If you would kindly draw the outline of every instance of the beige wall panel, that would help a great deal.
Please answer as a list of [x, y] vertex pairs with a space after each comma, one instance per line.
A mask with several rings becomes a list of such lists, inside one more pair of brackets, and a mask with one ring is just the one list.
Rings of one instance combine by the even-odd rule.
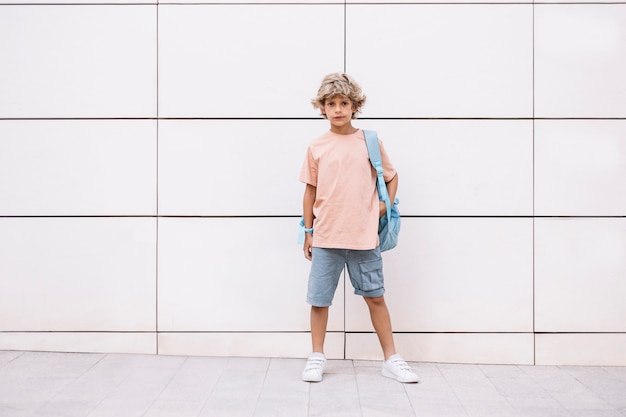
[[[397, 349], [408, 361], [508, 364], [626, 366], [626, 123], [626, 3], [548, 0], [542, 4], [489, 0], [485, 2], [407, 1], [229, 1], [176, 0], [157, 6], [158, 0], [99, 2], [69, 0], [63, 5], [47, 0], [0, 0], [0, 303], [0, 350], [13, 350], [304, 358], [311, 352], [309, 308], [305, 301], [310, 263], [304, 259], [297, 237], [304, 185], [297, 180], [308, 143], [329, 128], [310, 103], [324, 74], [345, 69], [361, 84], [368, 98], [356, 127], [377, 130], [400, 175], [399, 194], [403, 225], [398, 248], [384, 254], [387, 304], [391, 313]], [[382, 360], [382, 352], [366, 307], [343, 276], [331, 309], [325, 348], [329, 359]]]
[[[108, 4], [115, 5], [126, 5], [149, 4], [157, 5], [158, 1], [156, 0], [105, 0], [107, 1], [99, 0], [64, 0], [62, 4], [65, 5], [104, 5]], [[0, 0], [0, 4], [23, 5], [57, 5], [61, 2], [57, 0]]]
[[560, 0], [542, 0], [541, 3], [558, 4], [565, 5], [573, 3], [578, 4], [576, 3], [585, 4], [619, 4], [624, 2], [617, 0], [606, 1], [602, 0], [566, 0], [568, 1]]
[[626, 4], [592, 4], [554, 5], [535, 5], [535, 117], [578, 117], [591, 118], [626, 117], [626, 107], [626, 61]]
[[576, 218], [560, 219], [535, 219], [535, 330], [541, 332], [626, 332], [626, 255], [626, 218]]
[[536, 365], [550, 365], [605, 366], [626, 366], [626, 333], [609, 334], [597, 333], [590, 334], [579, 333], [575, 334], [536, 334]]
[[585, 216], [622, 216], [626, 214], [626, 120], [537, 120], [535, 124], [535, 203], [536, 215]]
[[0, 218], [0, 319], [0, 331], [124, 331], [131, 332], [156, 330], [156, 220], [149, 218]]
[[302, 198], [305, 186], [298, 181], [308, 142], [328, 130], [328, 122], [320, 120], [310, 121], [183, 120], [169, 121], [159, 122], [159, 215], [299, 215], [302, 211]]
[[[305, 301], [310, 263], [304, 258], [301, 247], [297, 242], [298, 218], [161, 218], [159, 222], [159, 331], [226, 331], [230, 332], [261, 331], [309, 331], [309, 308]], [[330, 331], [343, 331], [343, 292], [338, 289], [328, 327]]]
[[49, 118], [156, 117], [157, 39], [156, 6], [125, 5], [111, 6], [21, 6], [3, 6], [0, 15], [0, 54], [3, 68], [0, 80], [0, 118]]
[[386, 4], [382, 5], [347, 5], [347, 69], [360, 83], [369, 97], [362, 114], [367, 117], [531, 117], [533, 98], [533, 17], [531, 4], [503, 5], [490, 5], [480, 4], [456, 6], [431, 4], [425, 5]]
[[344, 8], [342, 4], [326, 5], [295, 5], [165, 5], [159, 7], [159, 116], [164, 117], [313, 117], [318, 113], [310, 106], [310, 100], [316, 93], [323, 75], [343, 69], [343, 30]]
[[353, 124], [364, 129], [376, 130], [399, 174], [399, 190], [400, 210], [403, 215], [430, 215], [531, 216], [533, 209], [533, 121], [495, 120], [423, 120], [417, 121], [401, 120], [358, 120]]
[[[448, 0], [394, 0], [393, 2], [381, 0], [346, 0], [346, 4], [376, 4], [386, 6], [391, 6], [395, 4], [448, 4], [451, 2]], [[515, 0], [489, 0], [485, 1], [480, 1], [481, 4], [488, 3], [515, 3]], [[478, 3], [477, 0], [455, 0], [454, 3], [457, 4], [474, 4]], [[388, 3], [394, 3], [391, 5]]]
[[88, 120], [5, 120], [0, 122], [0, 215], [156, 215], [156, 185], [157, 181], [156, 138], [156, 121]]
[[[386, 300], [391, 313], [394, 330], [400, 332], [533, 332], [533, 298], [532, 219], [516, 218], [403, 218], [399, 244], [396, 248], [383, 254], [385, 276]], [[346, 295], [346, 331], [371, 331], [372, 327], [365, 304], [360, 298]], [[351, 292], [348, 282], [347, 294]]]
[[196, 0], [167, 0], [160, 3], [177, 4], [179, 3], [184, 4], [207, 4], [214, 3], [226, 5], [257, 5], [280, 4], [278, 5], [287, 4], [302, 4], [306, 5], [317, 4], [337, 4], [340, 2], [336, 0], [317, 0], [313, 1], [307, 0], [273, 0], [269, 1], [265, 0], [247, 0], [243, 1], [239, 0], [222, 0], [218, 1]]
[[30, 332], [26, 333], [14, 332], [0, 332], [0, 350], [64, 352], [99, 353], [156, 354], [156, 344], [157, 340], [156, 333], [78, 332]]
[[[240, 333], [229, 332], [225, 333], [159, 333], [159, 354], [173, 355], [257, 357], [306, 358], [311, 354], [311, 339], [309, 333]], [[327, 332], [325, 344], [325, 353], [328, 359], [343, 359], [344, 351], [344, 337], [342, 332]]]
[[[432, 334], [408, 333], [394, 334], [397, 350], [406, 361], [496, 364], [510, 364], [533, 365], [533, 333], [488, 334], [474, 333], [438, 333]], [[372, 333], [347, 333], [346, 338], [346, 359], [382, 360], [382, 353], [376, 335]]]

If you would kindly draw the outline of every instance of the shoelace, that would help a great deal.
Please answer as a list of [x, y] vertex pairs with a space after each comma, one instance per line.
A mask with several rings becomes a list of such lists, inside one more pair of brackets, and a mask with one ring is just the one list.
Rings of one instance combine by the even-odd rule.
[[312, 358], [307, 361], [305, 372], [307, 371], [321, 369], [323, 364], [324, 360], [320, 358]]
[[392, 359], [390, 362], [402, 372], [411, 371], [411, 369], [407, 363], [402, 359], [395, 358], [397, 359]]

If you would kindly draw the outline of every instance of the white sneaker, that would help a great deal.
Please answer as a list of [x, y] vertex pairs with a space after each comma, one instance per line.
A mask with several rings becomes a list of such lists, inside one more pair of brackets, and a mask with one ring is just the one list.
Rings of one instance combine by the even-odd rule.
[[323, 376], [326, 360], [324, 354], [317, 352], [313, 352], [309, 357], [304, 370], [302, 374], [302, 380], [306, 382], [320, 382]]
[[400, 382], [405, 383], [416, 383], [419, 381], [419, 377], [412, 371], [410, 367], [402, 358], [399, 354], [396, 354], [391, 356], [387, 361], [383, 361], [382, 374], [383, 376], [395, 379]]

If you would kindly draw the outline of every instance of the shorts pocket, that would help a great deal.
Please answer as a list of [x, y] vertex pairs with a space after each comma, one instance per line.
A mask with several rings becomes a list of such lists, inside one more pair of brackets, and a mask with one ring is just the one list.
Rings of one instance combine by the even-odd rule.
[[360, 276], [360, 289], [364, 291], [372, 291], [380, 289], [384, 286], [383, 280], [382, 265], [383, 267], [382, 259], [377, 259], [377, 260], [362, 262], [359, 264]]

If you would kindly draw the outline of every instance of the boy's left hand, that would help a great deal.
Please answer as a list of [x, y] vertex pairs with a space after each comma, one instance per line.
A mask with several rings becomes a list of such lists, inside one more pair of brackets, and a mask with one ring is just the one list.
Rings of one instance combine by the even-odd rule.
[[386, 213], [386, 205], [384, 201], [379, 201], [379, 218], [382, 218]]
[[307, 260], [311, 261], [312, 259], [312, 246], [313, 238], [312, 234], [305, 233], [305, 239], [303, 247], [304, 255]]

